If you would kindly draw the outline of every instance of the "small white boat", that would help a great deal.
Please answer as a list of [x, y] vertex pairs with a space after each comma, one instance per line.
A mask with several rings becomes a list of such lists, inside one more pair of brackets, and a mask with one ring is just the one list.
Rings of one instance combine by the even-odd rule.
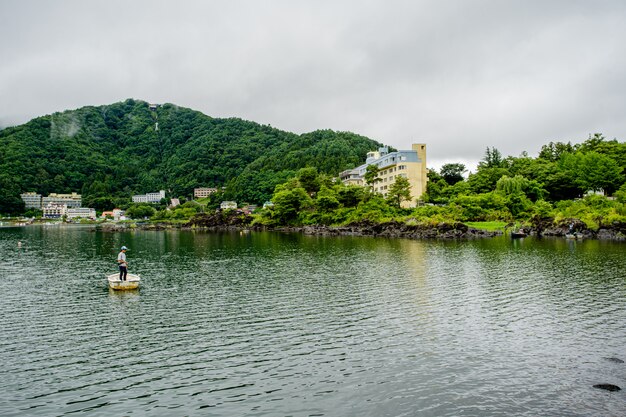
[[108, 283], [110, 288], [114, 290], [127, 290], [138, 289], [140, 281], [140, 277], [138, 274], [134, 274], [128, 273], [125, 281], [120, 281], [119, 277], [119, 273], [115, 273], [107, 276]]

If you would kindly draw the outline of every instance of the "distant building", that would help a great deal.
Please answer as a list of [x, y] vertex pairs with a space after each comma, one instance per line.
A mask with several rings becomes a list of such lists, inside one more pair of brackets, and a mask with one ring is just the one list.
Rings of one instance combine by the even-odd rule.
[[78, 207], [68, 207], [67, 205], [63, 204], [48, 203], [48, 204], [42, 207], [43, 214], [43, 218], [56, 219], [64, 217], [69, 220], [76, 218], [83, 218], [96, 219], [97, 216], [94, 208]]
[[36, 209], [41, 210], [42, 206], [42, 197], [41, 195], [34, 192], [27, 192], [20, 195], [21, 199], [24, 201], [26, 210], [27, 209], [32, 208]]
[[43, 218], [53, 219], [57, 219], [62, 218], [68, 206], [64, 205], [51, 203], [48, 204], [42, 207], [43, 214], [42, 215]]
[[340, 173], [339, 177], [342, 182], [347, 185], [357, 185], [361, 186], [365, 185], [364, 180], [359, 174], [359, 169], [352, 169], [350, 170], [346, 170]]
[[177, 198], [172, 198], [171, 200], [170, 207], [172, 208], [176, 207], [180, 205], [180, 200]]
[[132, 202], [135, 203], [158, 203], [163, 199], [165, 198], [165, 191], [163, 190], [158, 191], [160, 192], [149, 193], [142, 195], [136, 195], [132, 196]]
[[257, 209], [257, 206], [255, 205], [247, 205], [243, 207], [242, 206], [242, 211], [245, 213], [251, 214], [252, 213]]
[[67, 206], [69, 208], [80, 208], [82, 204], [82, 198], [80, 194], [74, 192], [70, 194], [63, 194], [51, 193], [46, 197], [42, 197], [42, 207], [50, 204], [63, 205]]
[[341, 180], [345, 184], [365, 185], [364, 178], [368, 165], [373, 165], [377, 166], [379, 170], [377, 180], [374, 184], [370, 184], [374, 192], [378, 192], [384, 196], [388, 194], [389, 188], [395, 181], [396, 177], [404, 177], [408, 179], [410, 186], [410, 192], [412, 197], [412, 201], [402, 201], [402, 207], [416, 207], [416, 200], [419, 199], [426, 190], [427, 182], [426, 153], [426, 144], [413, 144], [411, 150], [402, 150], [390, 153], [386, 147], [368, 153], [365, 164], [359, 166], [351, 170], [343, 171], [340, 175]]
[[234, 201], [222, 201], [220, 205], [220, 208], [224, 210], [227, 209], [237, 209], [237, 203]]
[[150, 103], [149, 105], [149, 109], [153, 111], [157, 109], [159, 105], [154, 103]]
[[204, 198], [208, 197], [213, 193], [218, 192], [217, 188], [214, 188], [202, 187], [200, 188], [194, 188], [194, 198]]
[[103, 211], [101, 215], [101, 218], [105, 218], [109, 217], [116, 221], [123, 220], [127, 220], [124, 216], [124, 211], [120, 209], [116, 208], [111, 211]]
[[125, 213], [126, 212], [122, 210], [117, 208], [114, 208], [113, 211], [113, 217], [115, 221], [126, 220]]
[[67, 219], [82, 218], [96, 219], [96, 212], [94, 208], [86, 208], [82, 207], [80, 208], [66, 208], [65, 213]]
[[264, 201], [263, 208], [270, 208], [274, 206], [273, 202], [269, 201], [266, 201], [265, 203]]

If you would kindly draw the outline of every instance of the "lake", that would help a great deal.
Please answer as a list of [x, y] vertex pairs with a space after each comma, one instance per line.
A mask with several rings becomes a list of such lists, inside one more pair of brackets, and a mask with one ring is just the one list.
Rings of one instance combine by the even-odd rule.
[[[231, 233], [172, 231], [95, 232], [90, 227], [53, 225], [0, 228], [1, 317], [0, 346], [0, 416], [131, 415], [254, 416], [626, 416], [626, 365], [617, 359], [626, 360], [626, 245], [611, 242], [496, 238], [471, 241], [422, 241], [357, 237], [318, 237], [267, 232]], [[104, 274], [116, 272], [116, 256], [122, 244], [128, 247], [129, 272], [141, 274], [143, 286], [135, 292], [114, 292], [107, 287]], [[601, 383], [617, 384], [623, 391], [611, 392], [592, 387]]]

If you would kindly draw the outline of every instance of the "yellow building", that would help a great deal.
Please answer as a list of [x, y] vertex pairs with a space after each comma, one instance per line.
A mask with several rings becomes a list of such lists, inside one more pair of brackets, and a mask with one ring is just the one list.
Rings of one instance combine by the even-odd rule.
[[402, 150], [394, 152], [388, 152], [388, 148], [381, 148], [377, 151], [368, 152], [365, 164], [351, 170], [343, 171], [340, 175], [341, 180], [344, 184], [365, 185], [364, 177], [368, 165], [373, 165], [377, 166], [379, 170], [377, 180], [371, 185], [374, 192], [378, 192], [384, 196], [388, 194], [390, 186], [395, 182], [395, 178], [402, 176], [408, 179], [410, 186], [411, 201], [403, 201], [401, 205], [406, 208], [415, 207], [418, 200], [426, 190], [427, 180], [426, 155], [426, 144], [412, 144], [412, 150]]
[[199, 188], [194, 188], [194, 198], [205, 198], [218, 191], [217, 188], [201, 187]]
[[51, 193], [46, 197], [42, 197], [42, 206], [46, 206], [49, 204], [61, 205], [65, 205], [70, 208], [80, 208], [82, 204], [82, 199], [81, 195], [74, 192], [70, 194], [63, 194]]

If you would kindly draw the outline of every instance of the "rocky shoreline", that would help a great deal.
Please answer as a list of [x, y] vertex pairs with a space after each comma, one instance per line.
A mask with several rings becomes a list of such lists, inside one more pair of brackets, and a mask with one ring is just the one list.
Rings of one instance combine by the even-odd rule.
[[[504, 235], [502, 231], [488, 231], [472, 228], [460, 222], [452, 223], [441, 223], [434, 225], [409, 224], [394, 221], [383, 223], [363, 221], [343, 226], [327, 226], [323, 225], [303, 226], [281, 226], [273, 227], [252, 225], [253, 217], [244, 213], [228, 212], [217, 212], [209, 214], [200, 214], [195, 216], [188, 222], [183, 224], [161, 223], [107, 223], [97, 226], [97, 230], [108, 231], [147, 230], [162, 230], [171, 229], [190, 230], [227, 231], [256, 230], [290, 232], [302, 233], [306, 235], [331, 236], [362, 236], [415, 239], [468, 239], [487, 238]], [[596, 230], [589, 229], [584, 222], [577, 219], [566, 219], [556, 222], [552, 218], [534, 219], [531, 226], [519, 230], [527, 235], [535, 236], [622, 241], [626, 241], [626, 223], [615, 223], [610, 226], [603, 226]]]
[[533, 220], [532, 225], [527, 231], [530, 235], [552, 237], [569, 237], [585, 239], [611, 240], [616, 241], [626, 241], [626, 223], [618, 222], [614, 222], [610, 225], [602, 225], [596, 230], [592, 230], [587, 227], [585, 223], [578, 219], [563, 219], [557, 222], [552, 218], [539, 218]]
[[344, 226], [327, 226], [323, 225], [305, 226], [285, 226], [271, 227], [251, 225], [253, 217], [245, 214], [230, 215], [218, 212], [219, 213], [198, 215], [182, 226], [183, 229], [221, 230], [261, 230], [291, 232], [298, 232], [307, 235], [338, 236], [365, 236], [420, 239], [467, 239], [491, 237], [501, 235], [503, 232], [496, 231], [492, 232], [471, 228], [462, 223], [441, 223], [433, 226], [413, 225], [397, 222], [378, 223], [363, 221]]
[[298, 228], [281, 228], [276, 230], [298, 231], [306, 235], [339, 236], [362, 236], [417, 239], [471, 239], [493, 237], [503, 234], [499, 231], [487, 231], [471, 228], [464, 224], [460, 223], [449, 224], [443, 223], [431, 226], [419, 225], [410, 225], [398, 222], [378, 223], [360, 222], [344, 226], [327, 226], [321, 225], [297, 227]]

